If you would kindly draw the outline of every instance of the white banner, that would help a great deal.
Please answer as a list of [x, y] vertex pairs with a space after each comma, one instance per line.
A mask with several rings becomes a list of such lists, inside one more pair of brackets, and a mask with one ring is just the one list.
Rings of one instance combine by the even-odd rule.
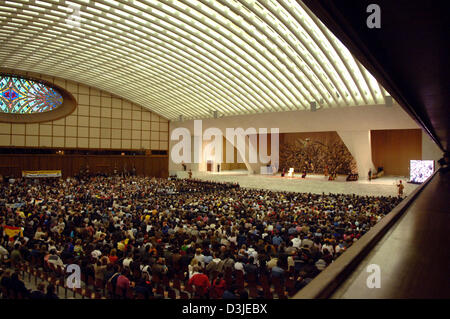
[[62, 177], [61, 170], [42, 170], [40, 171], [22, 171], [22, 176], [28, 178], [34, 178], [53, 177]]

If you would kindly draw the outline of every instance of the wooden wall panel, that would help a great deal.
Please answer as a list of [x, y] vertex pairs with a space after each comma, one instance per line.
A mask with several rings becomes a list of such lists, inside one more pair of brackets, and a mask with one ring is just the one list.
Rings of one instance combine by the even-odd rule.
[[130, 172], [134, 166], [138, 175], [142, 175], [154, 177], [168, 177], [168, 156], [150, 156], [146, 155], [136, 156], [104, 155], [36, 155], [14, 154], [0, 155], [0, 174], [4, 176], [12, 176], [17, 177], [21, 176], [22, 170], [61, 170], [64, 177], [76, 175], [88, 165], [91, 173], [105, 173], [109, 174], [113, 173], [115, 169], [119, 172], [126, 170]]
[[398, 130], [375, 130], [371, 131], [371, 140], [372, 158], [373, 162], [376, 167], [383, 167], [386, 174], [405, 176], [409, 176], [409, 160], [420, 160], [422, 157], [422, 133], [420, 129], [400, 129]]
[[72, 113], [58, 119], [31, 124], [15, 123], [0, 123], [0, 146], [7, 147], [13, 146], [22, 147], [51, 147], [61, 149], [82, 149], [147, 150], [168, 150], [169, 121], [146, 108], [104, 91], [65, 79], [34, 73], [0, 67], [0, 71], [7, 73], [19, 74], [27, 77], [41, 79], [56, 85], [72, 94], [73, 98], [77, 105]]
[[[222, 158], [221, 171], [228, 170], [244, 170], [247, 168], [246, 167], [245, 163], [239, 163], [238, 160], [238, 153], [237, 149], [228, 142], [228, 144], [225, 136], [221, 138], [223, 139], [222, 144]], [[229, 163], [227, 162], [226, 158], [227, 148], [229, 147], [233, 147], [233, 151], [234, 155], [233, 162]]]

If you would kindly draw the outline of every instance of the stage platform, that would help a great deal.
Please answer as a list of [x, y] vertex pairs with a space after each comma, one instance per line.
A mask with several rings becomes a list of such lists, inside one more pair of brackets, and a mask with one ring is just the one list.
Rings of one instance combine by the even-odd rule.
[[[248, 174], [247, 170], [230, 170], [232, 171], [212, 172], [193, 172], [193, 178], [221, 182], [235, 182], [239, 183], [241, 187], [282, 191], [304, 192], [317, 193], [335, 193], [365, 195], [380, 196], [397, 196], [397, 190], [396, 183], [401, 179], [405, 185], [404, 194], [408, 195], [419, 185], [407, 183], [407, 177], [399, 176], [386, 176], [370, 181], [366, 180], [362, 180], [351, 182], [346, 182], [346, 175], [338, 176], [336, 180], [329, 182], [325, 176], [313, 174], [307, 175], [305, 179], [301, 179], [301, 174], [296, 174], [292, 177], [283, 177], [279, 174], [273, 175]], [[179, 178], [188, 178], [188, 173], [183, 171], [175, 172]]]

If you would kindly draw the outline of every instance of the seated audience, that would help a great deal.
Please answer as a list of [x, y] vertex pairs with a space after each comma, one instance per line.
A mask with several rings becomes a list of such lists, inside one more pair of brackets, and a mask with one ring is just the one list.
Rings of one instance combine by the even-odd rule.
[[[338, 257], [400, 202], [401, 198], [360, 196], [355, 195], [298, 193], [240, 188], [238, 184], [213, 182], [190, 179], [160, 179], [135, 176], [99, 175], [59, 179], [40, 180], [38, 184], [26, 179], [18, 179], [12, 184], [0, 184], [0, 224], [22, 228], [24, 233], [9, 239], [5, 232], [0, 239], [0, 261], [5, 268], [16, 267], [24, 262], [35, 263], [37, 268], [46, 264], [63, 267], [68, 264], [78, 264], [84, 276], [128, 292], [130, 288], [146, 298], [151, 297], [162, 282], [173, 284], [176, 279], [196, 287], [196, 293], [204, 297], [231, 299], [248, 298], [249, 291], [238, 286], [238, 279], [259, 281], [265, 277], [279, 277], [282, 283], [287, 275], [295, 278], [295, 289], [301, 289]], [[24, 298], [30, 295], [17, 273], [6, 270], [3, 274], [0, 283], [9, 290], [19, 292]], [[45, 298], [56, 299], [55, 286], [48, 284]], [[42, 297], [43, 287], [39, 286], [38, 290], [30, 294], [32, 298]]]

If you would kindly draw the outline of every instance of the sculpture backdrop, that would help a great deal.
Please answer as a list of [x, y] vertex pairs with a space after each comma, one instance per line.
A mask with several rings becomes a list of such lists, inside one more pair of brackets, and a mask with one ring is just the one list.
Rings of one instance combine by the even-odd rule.
[[308, 173], [325, 174], [351, 174], [358, 174], [356, 162], [342, 140], [336, 132], [315, 132], [313, 133], [288, 133], [280, 134], [280, 170], [284, 170], [287, 172], [289, 168], [293, 167], [297, 173], [302, 172], [307, 167]]

